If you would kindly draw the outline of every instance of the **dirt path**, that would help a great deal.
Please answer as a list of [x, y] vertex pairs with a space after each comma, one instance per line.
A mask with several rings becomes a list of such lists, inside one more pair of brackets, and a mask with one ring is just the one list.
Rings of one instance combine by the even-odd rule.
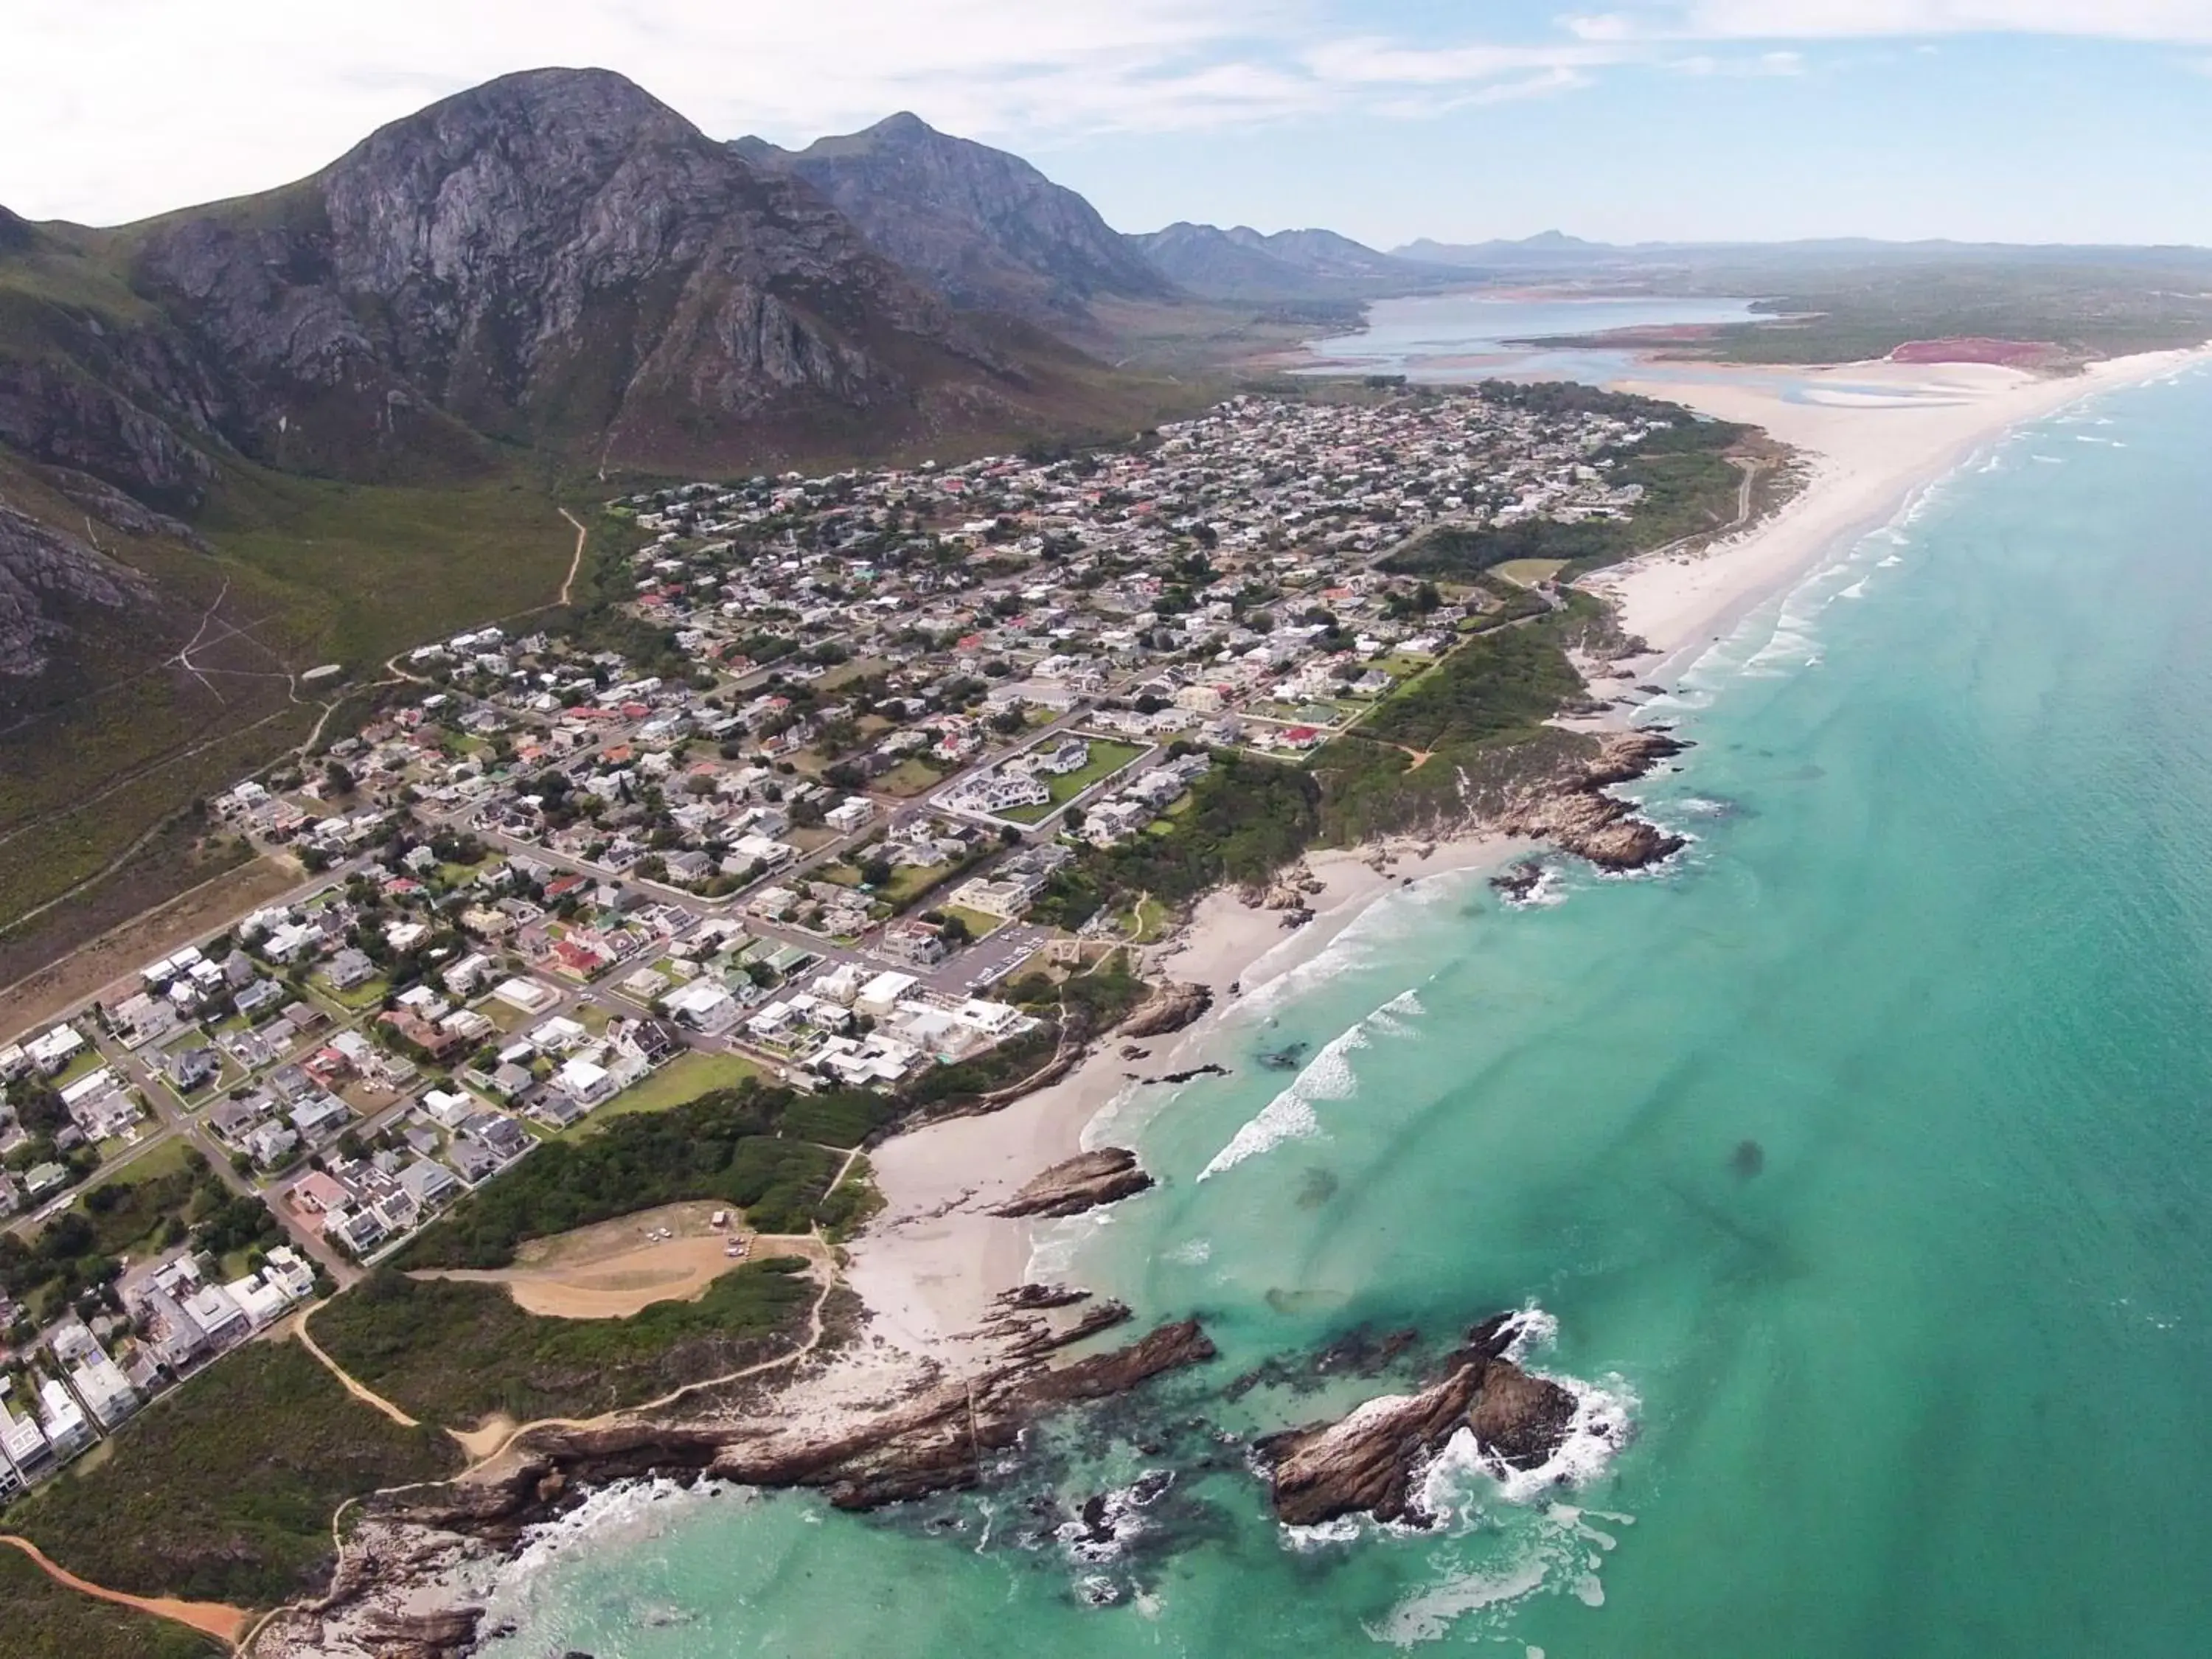
[[587, 526], [566, 508], [558, 509], [560, 515], [576, 529], [577, 538], [571, 564], [561, 586], [556, 605], [567, 608], [572, 602], [572, 592], [584, 558], [588, 535]]
[[20, 1550], [52, 1578], [66, 1587], [102, 1601], [181, 1624], [235, 1647], [246, 1630], [249, 1616], [245, 1610], [225, 1604], [185, 1601], [168, 1598], [145, 1598], [109, 1589], [81, 1578], [51, 1561], [34, 1544], [19, 1536], [0, 1534], [0, 1543]]
[[413, 1429], [420, 1426], [420, 1422], [354, 1378], [333, 1360], [310, 1335], [307, 1321], [324, 1304], [319, 1302], [290, 1320], [283, 1334], [295, 1339], [356, 1398], [375, 1409], [402, 1428]]
[[143, 964], [299, 884], [298, 874], [266, 856], [227, 870], [125, 921], [0, 990], [0, 1030], [21, 1030], [45, 1022], [125, 978]]

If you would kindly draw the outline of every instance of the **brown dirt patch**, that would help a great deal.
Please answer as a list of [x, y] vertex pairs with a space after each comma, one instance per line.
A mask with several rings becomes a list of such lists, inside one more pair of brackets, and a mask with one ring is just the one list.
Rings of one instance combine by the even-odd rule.
[[[717, 1278], [742, 1264], [725, 1253], [732, 1237], [752, 1241], [757, 1237], [739, 1224], [715, 1231], [709, 1221], [718, 1205], [685, 1203], [664, 1206], [524, 1245], [514, 1267], [504, 1269], [425, 1271], [413, 1277], [501, 1285], [525, 1311], [544, 1316], [576, 1319], [625, 1318], [659, 1301], [697, 1299]], [[755, 1244], [748, 1261], [769, 1253]]]
[[125, 921], [0, 991], [0, 1034], [21, 1030], [44, 1022], [128, 979], [133, 987], [137, 969], [300, 884], [301, 876], [289, 865], [264, 856], [227, 872]]

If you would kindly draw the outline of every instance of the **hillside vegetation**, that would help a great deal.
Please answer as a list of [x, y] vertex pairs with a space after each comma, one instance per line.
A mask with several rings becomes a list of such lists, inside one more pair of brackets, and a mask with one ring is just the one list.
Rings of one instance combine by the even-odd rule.
[[56, 1562], [92, 1582], [133, 1593], [265, 1607], [317, 1589], [331, 1565], [331, 1518], [341, 1502], [380, 1487], [442, 1477], [459, 1467], [459, 1448], [433, 1430], [404, 1430], [353, 1397], [299, 1344], [264, 1340], [234, 1352], [123, 1426], [105, 1458], [50, 1481], [8, 1513], [9, 1528], [33, 1540]]
[[418, 1280], [386, 1268], [323, 1308], [313, 1321], [316, 1339], [349, 1374], [422, 1420], [464, 1428], [498, 1412], [524, 1422], [556, 1415], [586, 1417], [658, 1398], [688, 1384], [732, 1373], [787, 1350], [799, 1340], [814, 1291], [802, 1259], [785, 1256], [745, 1264], [715, 1279], [699, 1300], [657, 1302], [627, 1319], [563, 1319], [525, 1313], [501, 1286], [448, 1280]]

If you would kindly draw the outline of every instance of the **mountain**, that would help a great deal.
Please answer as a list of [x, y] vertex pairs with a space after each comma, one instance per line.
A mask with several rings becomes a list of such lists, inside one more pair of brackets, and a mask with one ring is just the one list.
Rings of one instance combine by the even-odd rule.
[[750, 165], [783, 171], [811, 185], [857, 225], [876, 250], [931, 283], [962, 307], [1003, 312], [1057, 330], [1087, 324], [1091, 302], [1102, 298], [1159, 301], [1173, 298], [1173, 286], [1109, 228], [1088, 202], [1016, 155], [938, 131], [913, 114], [902, 112], [855, 134], [821, 138], [802, 151], [787, 151], [756, 137], [736, 140], [730, 149]]
[[[538, 70], [494, 81], [383, 128], [323, 172], [286, 189], [105, 233], [14, 228], [0, 271], [60, 259], [91, 268], [83, 301], [0, 321], [0, 440], [170, 504], [191, 505], [226, 450], [287, 469], [374, 479], [471, 476], [491, 465], [495, 445], [520, 443], [667, 470], [836, 449], [875, 448], [1032, 413], [1063, 356], [1048, 343], [974, 323], [869, 245], [843, 215], [793, 176], [753, 166], [622, 77], [605, 71]], [[28, 333], [40, 350], [8, 351]]]
[[1344, 236], [1322, 229], [1295, 229], [1265, 234], [1243, 225], [1229, 229], [1182, 221], [1156, 232], [1129, 236], [1127, 240], [1157, 270], [1190, 294], [1211, 299], [1237, 301], [1361, 298], [1414, 290], [1450, 280], [1445, 273], [1376, 251]]
[[1572, 265], [1603, 258], [1620, 252], [1611, 246], [1576, 238], [1555, 229], [1516, 240], [1494, 240], [1473, 245], [1449, 245], [1425, 238], [1391, 251], [1394, 258], [1413, 263], [1467, 270], [1481, 270], [1525, 264]]

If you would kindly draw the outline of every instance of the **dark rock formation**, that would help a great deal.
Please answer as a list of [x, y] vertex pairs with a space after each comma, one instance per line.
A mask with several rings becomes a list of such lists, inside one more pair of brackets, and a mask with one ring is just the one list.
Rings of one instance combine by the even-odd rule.
[[1132, 1013], [1121, 1028], [1121, 1035], [1128, 1039], [1152, 1038], [1181, 1030], [1195, 1022], [1212, 1006], [1212, 996], [1209, 988], [1200, 985], [1166, 981], [1156, 987], [1151, 998]]
[[1010, 1311], [1044, 1310], [1074, 1305], [1090, 1298], [1093, 1292], [1079, 1287], [1025, 1284], [999, 1294], [994, 1300], [998, 1306]]
[[1598, 754], [1565, 781], [1518, 804], [1498, 826], [1508, 833], [1543, 839], [1607, 871], [1625, 872], [1662, 861], [1687, 844], [1683, 838], [1665, 833], [1636, 815], [1632, 805], [1607, 793], [1609, 787], [1644, 776], [1662, 760], [1682, 752], [1688, 745], [1656, 728], [1642, 728], [1605, 737]]
[[1098, 215], [1084, 198], [1057, 185], [1019, 156], [938, 131], [911, 113], [900, 113], [856, 134], [823, 138], [794, 154], [754, 138], [737, 141], [732, 149], [755, 167], [786, 171], [803, 179], [853, 221], [878, 251], [931, 283], [959, 306], [1007, 313], [1054, 329], [1088, 324], [1090, 301], [1100, 298], [1165, 301], [1176, 293], [1172, 283]]
[[1466, 1346], [1450, 1357], [1439, 1380], [1414, 1394], [1373, 1398], [1337, 1421], [1270, 1437], [1256, 1448], [1269, 1473], [1277, 1516], [1288, 1524], [1308, 1525], [1362, 1512], [1381, 1521], [1419, 1520], [1411, 1486], [1420, 1468], [1462, 1426], [1469, 1428], [1483, 1452], [1515, 1468], [1536, 1468], [1558, 1451], [1577, 1409], [1573, 1396], [1558, 1384], [1532, 1375], [1504, 1357], [1518, 1327], [1516, 1315], [1500, 1315], [1474, 1328]]
[[412, 1613], [384, 1611], [372, 1615], [364, 1626], [380, 1659], [464, 1659], [475, 1650], [477, 1632], [484, 1613], [481, 1607], [466, 1607]]
[[1544, 870], [1540, 863], [1532, 859], [1519, 861], [1492, 877], [1488, 884], [1509, 901], [1520, 902], [1527, 900], [1535, 890], [1543, 878]]
[[1118, 1148], [1104, 1148], [1080, 1155], [1042, 1172], [992, 1213], [1007, 1218], [1072, 1216], [1144, 1191], [1154, 1184], [1152, 1176], [1139, 1167], [1135, 1152]]
[[1144, 1085], [1181, 1085], [1205, 1076], [1227, 1076], [1231, 1074], [1229, 1067], [1212, 1062], [1193, 1068], [1148, 1078], [1133, 1073], [1124, 1073], [1127, 1077]]

